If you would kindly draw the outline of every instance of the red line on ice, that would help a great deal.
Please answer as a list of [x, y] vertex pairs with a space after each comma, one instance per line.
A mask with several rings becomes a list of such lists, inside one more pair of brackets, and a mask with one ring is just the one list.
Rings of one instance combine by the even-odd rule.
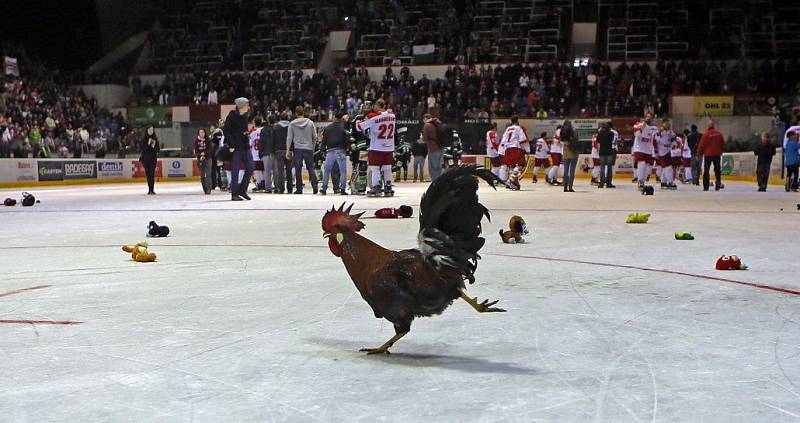
[[0, 297], [10, 296], [11, 295], [28, 291], [36, 290], [46, 288], [51, 286], [49, 285], [42, 285], [40, 286], [36, 286], [28, 288], [24, 288], [10, 291], [4, 293], [0, 293]]
[[64, 321], [42, 320], [0, 320], [0, 324], [42, 324], [65, 325], [70, 325], [83, 323], [79, 321]]
[[515, 258], [524, 258], [548, 261], [565, 262], [590, 265], [609, 267], [632, 269], [644, 271], [671, 274], [685, 276], [702, 279], [724, 282], [784, 293], [794, 295], [800, 295], [800, 291], [756, 283], [741, 281], [719, 277], [688, 273], [684, 272], [627, 265], [598, 262], [570, 259], [534, 256], [519, 255], [499, 253], [484, 253], [484, 255], [490, 255]]

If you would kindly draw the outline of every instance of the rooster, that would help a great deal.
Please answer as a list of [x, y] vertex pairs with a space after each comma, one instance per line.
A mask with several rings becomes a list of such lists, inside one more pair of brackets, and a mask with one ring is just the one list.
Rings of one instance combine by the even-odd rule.
[[490, 218], [489, 211], [477, 200], [478, 178], [484, 179], [494, 188], [500, 180], [487, 169], [474, 165], [454, 167], [443, 174], [431, 184], [421, 200], [417, 249], [394, 251], [386, 249], [357, 233], [366, 226], [359, 219], [363, 213], [350, 215], [351, 206], [344, 210], [344, 203], [339, 209], [333, 208], [325, 214], [322, 220], [323, 237], [328, 239], [328, 246], [334, 255], [341, 258], [348, 273], [362, 297], [371, 307], [376, 318], [385, 318], [393, 324], [396, 334], [380, 347], [360, 349], [369, 354], [389, 354], [389, 348], [409, 332], [414, 318], [441, 314], [454, 300], [461, 298], [480, 313], [506, 311], [493, 306], [499, 301], [479, 301], [464, 294], [465, 282], [474, 283], [479, 251], [486, 241], [481, 236], [481, 221], [483, 217]]

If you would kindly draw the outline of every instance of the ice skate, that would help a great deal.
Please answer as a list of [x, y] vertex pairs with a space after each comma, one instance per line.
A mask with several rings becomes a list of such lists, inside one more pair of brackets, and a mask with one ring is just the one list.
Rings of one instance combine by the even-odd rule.
[[390, 197], [394, 196], [394, 191], [392, 188], [392, 184], [388, 183], [386, 184], [385, 185], [383, 191], [383, 196], [386, 197]]

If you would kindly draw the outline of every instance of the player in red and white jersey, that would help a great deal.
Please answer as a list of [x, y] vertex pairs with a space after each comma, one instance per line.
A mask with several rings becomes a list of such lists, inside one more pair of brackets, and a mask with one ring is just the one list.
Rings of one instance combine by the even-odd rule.
[[[671, 144], [671, 148], [670, 153], [672, 165], [675, 177], [675, 179], [679, 179], [679, 175], [681, 174], [682, 164], [682, 148], [686, 141], [683, 134], [677, 134], [673, 140]], [[675, 185], [674, 180], [673, 181], [673, 185]]]
[[671, 189], [677, 188], [674, 184], [674, 170], [672, 164], [672, 155], [671, 157], [672, 144], [676, 137], [674, 131], [672, 131], [670, 123], [665, 119], [661, 125], [660, 131], [657, 132], [656, 138], [656, 160], [660, 177], [662, 188]]
[[263, 162], [259, 156], [259, 152], [261, 148], [260, 135], [262, 129], [259, 125], [263, 123], [260, 118], [256, 118], [248, 124], [249, 142], [253, 158], [254, 170], [253, 174], [256, 181], [253, 191], [259, 191], [263, 189], [264, 177], [264, 169]]
[[558, 125], [554, 136], [550, 144], [550, 149], [551, 167], [548, 169], [547, 174], [546, 183], [553, 185], [562, 185], [557, 179], [558, 170], [561, 165], [563, 150], [563, 145], [560, 138], [561, 125]]
[[[638, 161], [637, 174], [637, 179], [640, 188], [644, 186], [647, 179], [651, 173], [654, 162], [654, 143], [658, 130], [657, 126], [651, 124], [652, 118], [648, 115], [645, 119], [638, 134], [635, 134], [633, 156]], [[638, 136], [638, 144], [636, 141]]]
[[688, 144], [687, 134], [684, 134], [682, 138], [681, 153], [681, 164], [684, 170], [684, 183], [690, 183], [693, 181], [692, 164], [692, 154], [691, 149]]
[[[519, 125], [517, 116], [511, 116], [510, 125], [506, 128], [501, 139], [498, 151], [503, 157], [502, 165], [500, 171], [500, 178], [507, 183], [509, 176], [509, 171], [514, 171], [518, 172], [526, 166], [526, 153], [530, 152], [530, 144], [525, 129]], [[513, 187], [518, 190], [518, 185]]]
[[396, 117], [393, 112], [385, 110], [385, 103], [381, 98], [373, 104], [373, 112], [368, 114], [364, 120], [356, 122], [355, 127], [357, 131], [367, 134], [370, 140], [368, 148], [368, 164], [371, 175], [371, 183], [372, 189], [368, 195], [372, 196], [380, 195], [381, 173], [385, 182], [383, 193], [386, 197], [394, 195], [392, 187], [392, 166], [394, 162]]
[[550, 149], [548, 141], [547, 132], [541, 132], [539, 140], [538, 138], [535, 144], [534, 157], [533, 183], [537, 183], [537, 176], [540, 168], [544, 168], [547, 169], [550, 165], [549, 157]]
[[617, 154], [619, 147], [619, 141], [620, 139], [619, 132], [612, 128], [610, 129], [613, 135], [612, 145], [612, 149], [614, 152], [614, 154]]
[[[643, 126], [643, 122], [637, 118], [636, 119], [632, 127], [634, 136], [633, 143], [631, 150], [632, 153], [638, 150], [639, 142], [641, 135], [641, 131]], [[638, 166], [638, 161], [634, 155], [633, 159], [634, 175], [632, 182], [638, 182], [638, 172], [637, 174]]]
[[495, 121], [491, 125], [491, 129], [486, 134], [486, 155], [489, 159], [491, 164], [491, 172], [499, 177], [500, 173], [500, 167], [502, 163], [498, 150], [500, 146], [500, 140], [497, 134], [497, 125]]
[[590, 158], [592, 163], [591, 174], [591, 184], [599, 184], [600, 164], [599, 143], [598, 138], [599, 134], [597, 131], [592, 137], [591, 143], [591, 147]]

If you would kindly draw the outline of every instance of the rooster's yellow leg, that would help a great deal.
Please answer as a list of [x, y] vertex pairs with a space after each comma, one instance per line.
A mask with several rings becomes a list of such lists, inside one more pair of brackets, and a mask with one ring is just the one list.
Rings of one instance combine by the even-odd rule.
[[366, 352], [371, 355], [372, 354], [390, 354], [388, 349], [398, 340], [407, 334], [409, 332], [401, 332], [403, 333], [398, 333], [391, 338], [386, 342], [378, 348], [364, 348], [359, 351]]
[[480, 313], [489, 312], [505, 312], [506, 310], [501, 308], [493, 307], [500, 300], [496, 300], [491, 302], [487, 299], [479, 303], [477, 297], [471, 298], [462, 292], [461, 294], [461, 298], [473, 307], [476, 311]]

